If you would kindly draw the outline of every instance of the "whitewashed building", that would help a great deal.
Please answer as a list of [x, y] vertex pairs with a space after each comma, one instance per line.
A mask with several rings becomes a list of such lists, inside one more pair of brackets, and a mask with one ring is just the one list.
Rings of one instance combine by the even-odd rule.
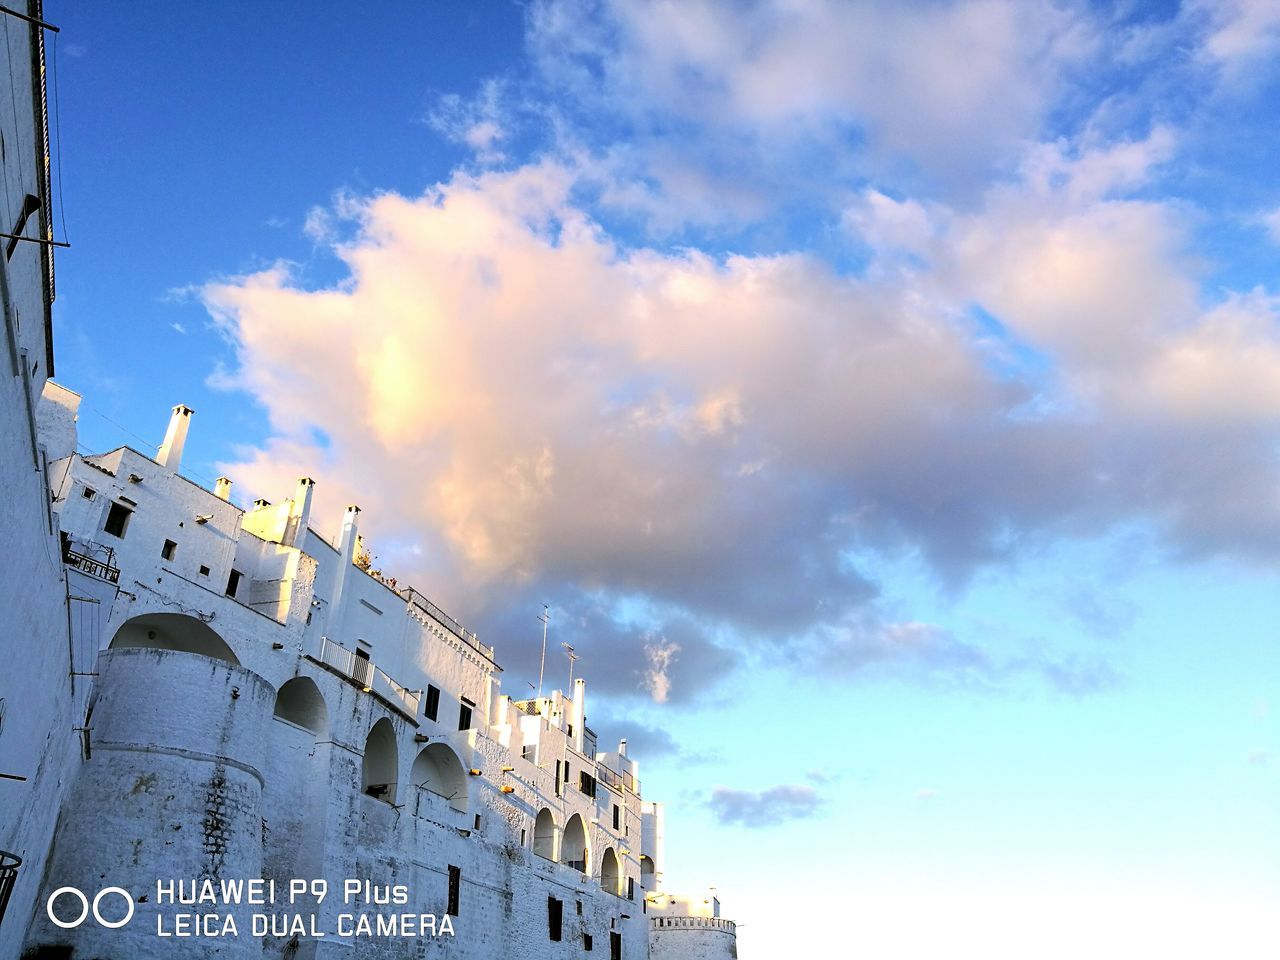
[[[313, 480], [300, 478], [290, 498], [242, 510], [231, 502], [229, 478], [207, 491], [178, 472], [193, 410], [174, 406], [163, 444], [154, 458], [125, 447], [89, 457], [75, 452], [77, 395], [50, 382], [40, 411], [53, 503], [71, 592], [84, 606], [73, 621], [72, 649], [97, 651], [93, 691], [84, 726], [84, 762], [65, 800], [42, 892], [120, 886], [136, 904], [136, 914], [124, 929], [88, 923], [66, 931], [37, 909], [25, 944], [33, 956], [106, 957], [225, 957], [604, 957], [637, 960], [649, 956], [662, 875], [663, 805], [642, 799], [638, 765], [625, 749], [602, 750], [587, 722], [587, 684], [518, 702], [502, 694], [496, 652], [419, 592], [369, 573], [358, 564], [360, 509], [348, 506], [332, 542], [312, 527]], [[158, 937], [174, 910], [152, 895], [158, 881], [209, 877], [290, 879], [368, 880], [377, 891], [403, 885], [409, 913], [448, 917], [452, 935], [362, 936], [350, 930], [350, 905], [332, 897], [315, 910], [316, 924], [250, 937], [243, 918], [234, 937]]]

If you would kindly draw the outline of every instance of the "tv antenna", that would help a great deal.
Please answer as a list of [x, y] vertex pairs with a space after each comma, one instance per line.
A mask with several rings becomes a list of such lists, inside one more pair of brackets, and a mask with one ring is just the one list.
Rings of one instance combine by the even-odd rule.
[[569, 661], [569, 690], [572, 694], [573, 686], [573, 675], [574, 663], [581, 658], [574, 652], [574, 647], [567, 642], [562, 642], [561, 645], [566, 651]]

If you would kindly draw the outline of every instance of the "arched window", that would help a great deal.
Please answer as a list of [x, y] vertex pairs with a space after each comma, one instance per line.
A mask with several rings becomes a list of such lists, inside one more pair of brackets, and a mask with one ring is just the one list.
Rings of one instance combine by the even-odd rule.
[[574, 814], [567, 822], [563, 834], [561, 854], [561, 862], [572, 867], [582, 873], [589, 873], [589, 851], [585, 827], [580, 815]]
[[620, 892], [620, 873], [618, 860], [614, 850], [611, 846], [605, 850], [601, 862], [601, 887], [606, 891], [617, 896]]
[[414, 786], [446, 799], [455, 810], [466, 812], [468, 788], [467, 776], [457, 755], [443, 743], [432, 743], [422, 750], [414, 761], [411, 772], [411, 782]]
[[642, 855], [640, 859], [641, 879], [641, 887], [644, 889], [652, 889], [654, 885], [655, 873], [655, 868], [654, 861], [646, 855]]
[[391, 804], [395, 804], [398, 770], [397, 748], [394, 730], [389, 720], [382, 718], [372, 728], [366, 741], [362, 765], [362, 792]]
[[274, 712], [275, 717], [308, 729], [317, 736], [323, 735], [327, 729], [327, 710], [323, 697], [313, 680], [308, 677], [294, 677], [281, 686], [277, 694]]
[[157, 613], [142, 615], [131, 619], [120, 627], [110, 644], [111, 649], [130, 648], [150, 648], [178, 651], [206, 656], [239, 665], [239, 661], [224, 640], [206, 623], [196, 618], [181, 614]]
[[556, 835], [556, 826], [553, 814], [549, 809], [543, 808], [538, 814], [535, 822], [533, 848], [535, 854], [546, 859], [555, 861], [556, 857], [555, 845]]

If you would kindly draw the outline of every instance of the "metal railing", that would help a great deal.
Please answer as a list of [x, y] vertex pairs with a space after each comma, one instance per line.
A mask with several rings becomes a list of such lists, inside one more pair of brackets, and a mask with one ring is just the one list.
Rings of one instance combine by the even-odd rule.
[[482, 643], [475, 632], [468, 630], [458, 621], [412, 587], [406, 587], [400, 593], [410, 604], [433, 618], [452, 634], [490, 659], [493, 659], [493, 648]]
[[111, 565], [109, 561], [99, 560], [85, 553], [72, 549], [69, 539], [64, 546], [63, 553], [63, 561], [66, 565], [79, 570], [86, 574], [113, 584], [119, 584], [120, 568]]
[[16, 881], [18, 870], [22, 862], [21, 858], [11, 853], [4, 851], [0, 851], [0, 924], [3, 921], [11, 894]]
[[620, 791], [624, 789], [638, 796], [640, 792], [640, 782], [630, 773], [618, 773], [602, 763], [597, 762], [597, 779], [601, 782], [614, 789]]
[[398, 683], [369, 660], [359, 656], [326, 637], [322, 637], [320, 660], [344, 675], [367, 692], [376, 692], [385, 698], [398, 703], [412, 716], [417, 716], [420, 700], [420, 692], [411, 690]]

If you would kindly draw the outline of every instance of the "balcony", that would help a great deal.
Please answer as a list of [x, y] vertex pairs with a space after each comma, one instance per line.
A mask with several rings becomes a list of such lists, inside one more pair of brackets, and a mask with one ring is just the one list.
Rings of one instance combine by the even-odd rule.
[[597, 763], [597, 780], [619, 793], [625, 790], [639, 796], [640, 792], [640, 783], [629, 773], [620, 774], [602, 763]]
[[365, 691], [373, 693], [404, 712], [411, 718], [416, 718], [422, 692], [410, 690], [398, 683], [369, 660], [358, 656], [327, 637], [323, 637], [318, 661], [326, 665]]
[[100, 559], [80, 550], [73, 548], [79, 545], [64, 535], [63, 544], [63, 563], [88, 575], [112, 584], [119, 584], [120, 569], [113, 565], [114, 555], [110, 548], [106, 548], [105, 556]]

